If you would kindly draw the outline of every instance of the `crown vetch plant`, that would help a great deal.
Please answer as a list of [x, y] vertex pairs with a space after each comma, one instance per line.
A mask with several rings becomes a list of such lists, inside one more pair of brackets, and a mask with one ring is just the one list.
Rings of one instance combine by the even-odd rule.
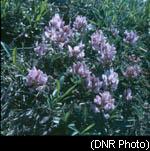
[[[147, 3], [139, 0], [135, 2], [126, 0], [114, 1], [96, 1], [92, 0], [86, 1], [74, 1], [56, 2], [52, 3], [46, 0], [40, 1], [23, 2], [24, 6], [19, 2], [11, 8], [9, 5], [15, 3], [10, 0], [10, 4], [6, 1], [2, 2], [2, 14], [3, 22], [2, 29], [4, 34], [9, 38], [10, 29], [14, 29], [11, 35], [12, 37], [14, 32], [14, 38], [11, 44], [7, 45], [7, 41], [4, 36], [1, 43], [3, 59], [2, 68], [2, 94], [1, 99], [2, 115], [1, 126], [3, 135], [110, 135], [145, 135], [149, 134], [149, 95], [149, 82], [148, 37], [148, 7]], [[28, 2], [30, 8], [26, 8]], [[17, 17], [14, 15], [18, 12]], [[11, 23], [16, 22], [16, 24]]]
[[[46, 29], [45, 34], [45, 38], [44, 38], [47, 42], [47, 44], [52, 42], [56, 45], [60, 46], [61, 51], [64, 51], [70, 60], [71, 64], [70, 68], [70, 72], [75, 76], [78, 76], [84, 80], [84, 87], [96, 96], [97, 97], [93, 98], [95, 107], [94, 108], [95, 112], [103, 112], [103, 110], [107, 111], [115, 109], [115, 104], [117, 104], [117, 99], [116, 101], [112, 96], [117, 90], [119, 82], [119, 74], [115, 71], [115, 67], [113, 67], [113, 63], [115, 60], [117, 54], [117, 50], [114, 44], [110, 44], [108, 39], [100, 28], [90, 35], [91, 39], [90, 38], [90, 43], [82, 43], [84, 35], [89, 34], [88, 28], [83, 34], [82, 30], [87, 28], [88, 24], [87, 18], [82, 16], [77, 16], [74, 21], [72, 25], [65, 25], [65, 23], [59, 14], [55, 14], [49, 22], [49, 26], [44, 29]], [[88, 61], [91, 56], [89, 56], [85, 53], [88, 51], [87, 47], [91, 47], [92, 51], [96, 53], [97, 60], [95, 60], [95, 66], [97, 62], [98, 64], [97, 69], [99, 66], [103, 66], [103, 68], [100, 72], [104, 74], [97, 73], [98, 76], [95, 76], [95, 72], [92, 72], [89, 66], [90, 62]], [[136, 66], [129, 66], [123, 74], [126, 77], [137, 77], [140, 72], [140, 67], [135, 65]], [[135, 43], [138, 38], [137, 34], [132, 31], [130, 32], [125, 31], [125, 39], [122, 40], [129, 43]], [[124, 90], [124, 95], [126, 100], [132, 100], [131, 89], [126, 89], [128, 90]], [[114, 34], [118, 36], [119, 32], [116, 28], [110, 31]], [[78, 34], [78, 39], [81, 39], [80, 43], [77, 42], [75, 36], [78, 32], [82, 34]], [[42, 51], [47, 50], [42, 47], [40, 50]], [[70, 46], [76, 42], [74, 47]], [[34, 49], [37, 50], [40, 46]], [[75, 58], [72, 61], [71, 58]], [[104, 118], [105, 116], [107, 114], [104, 114]], [[46, 43], [45, 46], [46, 49]]]

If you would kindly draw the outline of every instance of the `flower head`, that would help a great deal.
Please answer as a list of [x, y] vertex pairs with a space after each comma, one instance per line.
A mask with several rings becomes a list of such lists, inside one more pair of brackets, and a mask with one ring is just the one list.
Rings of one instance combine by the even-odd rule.
[[78, 15], [75, 20], [73, 24], [74, 29], [79, 30], [83, 29], [87, 26], [87, 22], [86, 17], [80, 16]]
[[48, 76], [45, 74], [40, 70], [38, 69], [37, 71], [36, 67], [34, 67], [30, 70], [29, 71], [29, 72], [26, 79], [27, 79], [27, 85], [30, 86], [36, 86], [36, 87], [45, 85], [48, 79]]
[[136, 32], [130, 31], [130, 32], [126, 30], [124, 33], [125, 34], [125, 38], [123, 40], [127, 43], [131, 43], [132, 44], [136, 43], [137, 39], [138, 41], [139, 36], [137, 36]]
[[106, 43], [102, 46], [104, 47], [100, 50], [102, 51], [99, 51], [100, 56], [99, 61], [102, 63], [109, 63], [113, 61], [115, 59], [116, 49], [114, 46], [115, 45], [111, 45], [108, 43]]
[[96, 96], [94, 99], [94, 103], [98, 105], [101, 105], [102, 103], [102, 101], [101, 96], [97, 95]]
[[44, 53], [46, 53], [48, 49], [46, 44], [44, 43], [39, 43], [39, 45], [37, 41], [36, 46], [34, 49], [34, 50], [37, 54], [37, 55], [41, 56], [46, 54]]
[[97, 31], [91, 35], [91, 43], [94, 50], [100, 51], [103, 47], [103, 46], [106, 42], [106, 38], [101, 30], [100, 30], [98, 31]]
[[116, 72], [115, 73], [113, 69], [109, 69], [111, 70], [106, 71], [106, 73], [102, 75], [103, 83], [104, 87], [108, 88], [107, 87], [109, 86], [112, 90], [116, 90], [118, 86], [119, 81], [118, 74]]
[[98, 93], [102, 85], [102, 82], [99, 80], [100, 79], [94, 76], [95, 75], [91, 76], [91, 75], [87, 77], [86, 80], [86, 87], [91, 90], [95, 92], [96, 93]]
[[77, 59], [83, 59], [85, 55], [83, 48], [84, 48], [84, 44], [82, 44], [82, 41], [81, 43], [73, 48], [70, 46], [68, 46], [69, 54], [70, 57], [75, 57]]
[[115, 108], [114, 101], [114, 100], [111, 95], [109, 91], [104, 91], [104, 92], [99, 94], [98, 96], [97, 94], [94, 100], [94, 104], [98, 105], [97, 106], [97, 107], [101, 107], [102, 108], [106, 111], [113, 110]]
[[57, 14], [50, 20], [49, 25], [48, 27], [45, 27], [45, 37], [49, 39], [56, 44], [58, 44], [60, 48], [63, 48], [70, 40], [70, 39], [73, 35], [72, 29], [71, 29], [69, 25], [64, 25], [64, 23], [58, 14]]
[[128, 66], [125, 72], [123, 72], [123, 75], [126, 77], [134, 78], [138, 76], [141, 72], [141, 70], [139, 66], [135, 65], [133, 66]]
[[84, 78], [89, 76], [91, 73], [88, 68], [85, 64], [86, 63], [77, 62], [76, 64], [74, 63], [72, 68], [71, 71], [71, 72], [80, 76]]
[[64, 26], [64, 22], [61, 18], [59, 14], [55, 14], [52, 18], [49, 23], [49, 26], [54, 27], [52, 28], [58, 29], [62, 28]]

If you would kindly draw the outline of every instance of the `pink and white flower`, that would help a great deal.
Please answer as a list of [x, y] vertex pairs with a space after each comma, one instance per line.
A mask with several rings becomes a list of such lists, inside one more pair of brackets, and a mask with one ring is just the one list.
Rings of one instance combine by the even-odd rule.
[[123, 71], [123, 75], [128, 78], [136, 78], [138, 75], [139, 77], [139, 75], [141, 72], [141, 70], [139, 66], [135, 65], [133, 66], [128, 66], [125, 71], [124, 73]]
[[73, 48], [70, 46], [68, 46], [69, 53], [69, 57], [75, 57], [77, 59], [83, 59], [85, 55], [84, 50], [83, 49], [85, 45], [83, 43], [82, 45], [82, 41], [81, 43]]
[[34, 67], [30, 70], [29, 71], [29, 72], [26, 78], [27, 81], [27, 85], [30, 86], [37, 86], [35, 87], [39, 86], [42, 86], [46, 84], [48, 79], [48, 78], [49, 77], [40, 70], [35, 68], [37, 67]]
[[103, 46], [106, 42], [106, 38], [103, 33], [102, 30], [98, 30], [100, 31], [97, 31], [91, 35], [91, 40], [92, 48], [95, 50], [100, 51], [103, 47]]
[[130, 32], [126, 30], [124, 33], [125, 34], [125, 38], [122, 40], [125, 41], [127, 43], [131, 43], [132, 44], [136, 43], [139, 37], [136, 32], [132, 31], [130, 31]]
[[91, 76], [92, 75], [89, 76], [85, 79], [86, 85], [87, 88], [95, 92], [96, 93], [98, 93], [99, 92], [101, 87], [102, 87], [102, 81], [98, 80], [100, 79], [98, 78], [93, 75]]
[[115, 104], [115, 101], [112, 97], [109, 91], [104, 91], [104, 92], [99, 94], [98, 96], [97, 94], [94, 100], [94, 104], [98, 106], [96, 107], [99, 107], [99, 110], [100, 108], [105, 110], [106, 111], [113, 110], [115, 107], [114, 102]]
[[75, 20], [73, 24], [74, 29], [77, 30], [85, 29], [87, 25], [87, 22], [86, 17], [85, 17], [78, 15]]
[[83, 78], [89, 77], [88, 76], [92, 73], [88, 70], [90, 69], [85, 65], [87, 64], [80, 62], [76, 62], [78, 63], [74, 63], [73, 66], [71, 70], [71, 72], [80, 76]]
[[106, 88], [110, 87], [112, 90], [116, 90], [118, 86], [119, 81], [118, 74], [119, 73], [114, 72], [114, 71], [113, 67], [112, 69], [106, 71], [106, 73], [102, 75], [103, 83], [104, 87]]

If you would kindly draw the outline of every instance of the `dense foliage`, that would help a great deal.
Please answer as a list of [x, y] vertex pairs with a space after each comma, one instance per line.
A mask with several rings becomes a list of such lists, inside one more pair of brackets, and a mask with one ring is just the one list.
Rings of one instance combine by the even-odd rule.
[[1, 65], [2, 69], [1, 74], [1, 134], [4, 135], [99, 135], [150, 135], [150, 79], [150, 70], [149, 36], [150, 32], [149, 25], [149, 15], [150, 1], [134, 0], [69, 0], [56, 0], [58, 1], [46, 0], [42, 1], [38, 0], [2, 0], [1, 3], [1, 58], [2, 60]]

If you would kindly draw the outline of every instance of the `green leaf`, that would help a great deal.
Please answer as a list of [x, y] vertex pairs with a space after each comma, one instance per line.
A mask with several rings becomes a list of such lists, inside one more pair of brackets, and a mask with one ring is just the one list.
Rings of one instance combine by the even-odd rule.
[[7, 53], [8, 57], [12, 56], [11, 55], [9, 51], [9, 47], [3, 42], [1, 42], [1, 44], [6, 53]]
[[70, 88], [61, 96], [61, 100], [65, 98], [67, 96], [74, 90], [77, 85], [76, 83], [75, 85]]
[[72, 133], [72, 136], [74, 136], [80, 133], [77, 131], [76, 131]]
[[[65, 98], [67, 98], [69, 94], [71, 94], [73, 90], [74, 90], [77, 85], [76, 83], [75, 85], [74, 85], [69, 89], [61, 96], [56, 96], [58, 97], [54, 99], [54, 101], [55, 103], [63, 100], [63, 101], [67, 99]], [[55, 97], [57, 93], [57, 89], [54, 90], [52, 95]]]
[[57, 89], [55, 89], [52, 94], [53, 97], [55, 97], [57, 93]]
[[40, 11], [41, 14], [44, 13], [45, 9], [46, 11], [47, 5], [47, 0], [41, 2], [43, 3], [39, 6], [41, 6]]
[[37, 15], [37, 16], [35, 21], [38, 22], [39, 22], [41, 18], [41, 14]]
[[67, 121], [70, 115], [70, 112], [67, 112], [64, 117], [64, 122], [68, 122]]
[[16, 64], [16, 60], [17, 52], [17, 48], [14, 48], [12, 54], [13, 64]]
[[43, 17], [46, 12], [47, 6], [47, 0], [46, 1], [42, 1], [40, 5], [40, 11], [36, 18], [36, 23], [40, 21], [42, 17], [42, 15]]
[[56, 81], [56, 85], [57, 91], [57, 96], [59, 96], [60, 92], [60, 83], [57, 79]]
[[93, 124], [90, 125], [85, 129], [81, 132], [81, 135], [85, 133], [95, 126], [94, 122]]
[[79, 132], [76, 128], [74, 123], [70, 124], [68, 126], [69, 129], [73, 130], [73, 134], [71, 135], [75, 135], [80, 133]]
[[56, 80], [56, 89], [53, 91], [52, 96], [55, 97], [57, 96], [58, 98], [60, 95], [60, 84], [59, 80]]
[[61, 75], [60, 81], [60, 85], [61, 87], [64, 83], [64, 78], [66, 77], [62, 76]]

